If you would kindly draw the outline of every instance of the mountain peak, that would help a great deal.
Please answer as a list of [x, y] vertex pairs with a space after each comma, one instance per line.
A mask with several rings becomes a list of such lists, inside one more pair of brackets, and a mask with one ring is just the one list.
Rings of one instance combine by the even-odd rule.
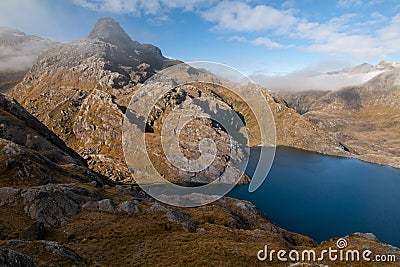
[[377, 64], [376, 67], [378, 69], [392, 69], [400, 67], [400, 63], [389, 61], [385, 61], [383, 60]]
[[94, 27], [90, 33], [88, 37], [94, 39], [100, 39], [100, 40], [114, 44], [128, 43], [132, 41], [130, 37], [127, 34], [121, 27], [118, 22], [113, 19], [109, 17], [104, 17], [106, 18], [100, 18], [96, 23]]

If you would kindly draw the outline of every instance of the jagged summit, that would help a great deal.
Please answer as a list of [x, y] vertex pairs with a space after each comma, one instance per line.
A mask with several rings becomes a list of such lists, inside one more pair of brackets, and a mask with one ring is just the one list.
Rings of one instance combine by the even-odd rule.
[[[74, 80], [86, 84], [90, 83], [115, 88], [131, 87], [144, 81], [155, 72], [179, 62], [164, 57], [159, 48], [150, 44], [142, 44], [131, 39], [128, 35], [114, 19], [107, 17], [98, 20], [93, 29], [86, 37], [64, 44], [58, 46], [42, 55], [32, 68], [32, 72], [38, 77], [48, 72], [53, 73], [52, 77], [58, 81], [65, 81], [69, 83]], [[43, 76], [48, 78], [47, 74]]]
[[88, 36], [88, 38], [97, 39], [113, 44], [118, 45], [122, 45], [126, 46], [133, 41], [121, 27], [118, 22], [113, 19], [109, 17], [104, 18], [100, 18], [96, 23], [94, 27]]

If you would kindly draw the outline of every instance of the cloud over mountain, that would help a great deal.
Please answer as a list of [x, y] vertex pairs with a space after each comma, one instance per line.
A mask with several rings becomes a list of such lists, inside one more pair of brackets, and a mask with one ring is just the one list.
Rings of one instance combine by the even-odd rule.
[[338, 71], [324, 72], [317, 71], [324, 67], [320, 65], [292, 72], [282, 75], [275, 75], [255, 74], [251, 75], [251, 78], [260, 85], [269, 89], [277, 91], [287, 91], [296, 92], [308, 90], [325, 90], [329, 91], [338, 89], [349, 86], [359, 85], [384, 72], [392, 70], [399, 67], [400, 63], [382, 61], [375, 66], [365, 63], [352, 67], [345, 68]]

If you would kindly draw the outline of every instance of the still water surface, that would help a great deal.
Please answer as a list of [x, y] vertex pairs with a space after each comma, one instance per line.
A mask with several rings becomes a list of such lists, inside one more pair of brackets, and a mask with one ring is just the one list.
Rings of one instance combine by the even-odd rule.
[[[272, 221], [285, 229], [309, 236], [319, 242], [334, 237], [343, 236], [356, 232], [372, 232], [382, 241], [400, 247], [400, 169], [363, 162], [355, 159], [338, 158], [286, 147], [278, 147], [273, 165], [267, 178], [257, 191], [248, 193], [248, 185], [237, 186], [228, 194], [229, 196], [250, 201], [267, 214]], [[247, 172], [251, 175], [254, 169], [258, 151], [256, 147], [252, 152]]]

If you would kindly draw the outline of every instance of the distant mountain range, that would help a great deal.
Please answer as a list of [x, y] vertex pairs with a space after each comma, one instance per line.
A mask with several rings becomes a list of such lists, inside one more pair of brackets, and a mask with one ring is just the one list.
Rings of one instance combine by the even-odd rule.
[[37, 36], [32, 35], [28, 35], [18, 30], [0, 26], [0, 71], [18, 71], [29, 70], [39, 55], [50, 48], [58, 44], [58, 43], [50, 40], [41, 38]]
[[[99, 20], [89, 35], [81, 39], [54, 47], [40, 56], [22, 82], [13, 89], [12, 94], [24, 107], [64, 140], [71, 147], [89, 162], [89, 166], [98, 172], [115, 180], [122, 180], [129, 176], [122, 152], [121, 134], [123, 115], [131, 97], [135, 91], [136, 85], [142, 83], [160, 69], [180, 62], [163, 56], [159, 48], [149, 45], [144, 45], [132, 40], [114, 20], [107, 18]], [[324, 153], [344, 156], [348, 154], [337, 139], [291, 109], [286, 104], [277, 94], [265, 91], [266, 96], [270, 103], [277, 125], [277, 144], [291, 146]], [[198, 75], [202, 72], [187, 68], [187, 75], [188, 79], [192, 75]], [[171, 175], [171, 179], [177, 179], [177, 175]], [[170, 170], [166, 173], [174, 173]], [[210, 74], [204, 73], [205, 77]]]
[[321, 91], [315, 90], [299, 92], [287, 93], [284, 96], [288, 104], [306, 117], [337, 137], [356, 157], [368, 161], [400, 167], [400, 152], [399, 148], [400, 140], [400, 106], [400, 70], [398, 63], [388, 62], [382, 62], [376, 66], [361, 65], [350, 69], [343, 70], [343, 72], [374, 72], [379, 71], [380, 73], [361, 85], [345, 87], [339, 90], [329, 91]]
[[358, 74], [376, 72], [382, 73], [383, 72], [392, 70], [400, 67], [400, 63], [387, 61], [382, 61], [376, 65], [375, 66], [367, 63], [364, 63], [356, 66], [345, 68], [341, 70], [329, 72], [326, 73], [331, 75], [335, 74], [341, 74], [345, 73], [350, 74]]
[[0, 26], [0, 92], [11, 88], [20, 81], [21, 81], [23, 77], [29, 70], [40, 54], [58, 44], [58, 43], [50, 40], [41, 38], [33, 35], [28, 35], [18, 30]]
[[349, 86], [355, 86], [363, 83], [384, 72], [398, 68], [400, 64], [395, 62], [382, 61], [375, 66], [365, 63], [355, 66], [346, 68], [339, 70], [327, 72], [323, 72], [317, 69], [305, 69], [291, 72], [286, 74], [276, 75], [268, 75], [260, 74], [251, 76], [252, 79], [263, 87], [271, 89], [284, 94], [289, 93], [316, 90], [323, 90], [327, 91], [336, 90]]
[[[94, 170], [118, 180], [123, 179], [127, 174], [121, 151], [120, 143], [113, 140], [120, 140], [120, 127], [124, 110], [133, 92], [131, 88], [143, 82], [159, 70], [181, 62], [163, 56], [160, 49], [150, 44], [140, 44], [129, 37], [116, 21], [108, 17], [99, 20], [87, 37], [65, 44], [59, 44], [36, 37], [27, 35], [15, 30], [3, 28], [4, 33], [2, 44], [17, 47], [32, 42], [46, 45], [38, 45], [44, 52], [36, 61], [24, 80], [13, 89], [12, 94], [25, 107], [51, 129], [57, 133], [65, 142], [86, 159]], [[312, 90], [314, 91], [276, 93], [269, 91], [265, 91], [273, 111], [277, 127], [277, 144], [296, 147], [329, 154], [345, 156], [354, 156], [375, 162], [396, 165], [396, 156], [393, 161], [378, 157], [365, 158], [362, 154], [370, 154], [374, 151], [352, 149], [345, 135], [339, 135], [323, 123], [323, 119], [314, 114], [324, 106], [319, 102], [336, 94], [328, 91]], [[368, 75], [362, 77], [390, 77], [381, 75], [397, 70], [400, 63], [383, 61], [374, 66], [367, 63], [320, 75], [338, 77]], [[368, 141], [366, 146], [373, 147]], [[386, 103], [392, 99], [388, 96]], [[107, 136], [114, 137], [112, 141]], [[337, 113], [337, 120], [341, 118]], [[45, 47], [49, 48], [44, 53]], [[279, 95], [283, 96], [285, 102]], [[298, 113], [290, 109], [295, 109]]]

